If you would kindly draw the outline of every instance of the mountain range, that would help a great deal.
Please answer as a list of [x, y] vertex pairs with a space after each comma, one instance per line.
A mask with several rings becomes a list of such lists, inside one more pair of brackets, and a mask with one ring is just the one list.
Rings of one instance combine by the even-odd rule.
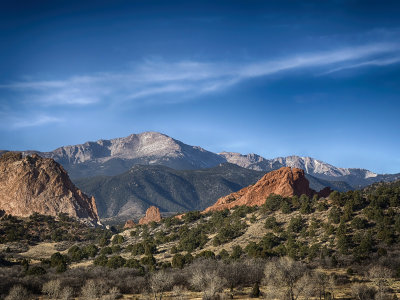
[[[177, 212], [195, 210], [202, 210], [215, 203], [218, 199], [255, 183], [266, 173], [285, 167], [303, 169], [312, 189], [318, 191], [326, 187], [340, 191], [345, 191], [361, 188], [373, 183], [383, 181], [392, 181], [400, 179], [400, 174], [377, 174], [365, 169], [349, 168], [339, 168], [310, 157], [291, 156], [267, 159], [255, 154], [242, 154], [230, 152], [213, 153], [197, 146], [190, 146], [161, 133], [153, 132], [144, 132], [126, 137], [61, 147], [49, 152], [29, 151], [22, 151], [23, 156], [38, 154], [43, 157], [53, 159], [64, 167], [73, 181], [84, 193], [95, 196], [99, 218], [140, 218], [147, 208], [153, 205], [159, 207], [162, 212]], [[8, 151], [2, 150], [0, 156]]]
[[330, 181], [342, 181], [347, 183], [354, 189], [360, 188], [376, 182], [385, 181], [394, 181], [400, 179], [400, 174], [377, 174], [368, 170], [359, 168], [340, 168], [310, 157], [291, 156], [285, 157], [280, 157], [272, 159], [266, 159], [256, 154], [251, 154], [243, 155], [238, 153], [226, 152], [220, 153], [228, 162], [250, 169], [267, 172], [278, 169], [282, 167], [287, 167], [303, 169], [308, 174], [318, 178]]
[[294, 167], [302, 169], [308, 174], [321, 179], [331, 181], [344, 181], [353, 188], [360, 188], [375, 182], [386, 181], [392, 181], [400, 179], [400, 174], [377, 174], [368, 170], [359, 168], [340, 168], [310, 157], [291, 156], [268, 159], [256, 154], [249, 154], [245, 155], [231, 152], [214, 153], [197, 146], [191, 146], [158, 132], [145, 132], [138, 134], [132, 134], [127, 137], [108, 140], [100, 140], [77, 145], [61, 147], [49, 152], [23, 151], [26, 155], [33, 152], [43, 157], [52, 158], [64, 166], [72, 179], [105, 175], [109, 176], [121, 174], [127, 171], [134, 165], [160, 165], [169, 167], [176, 170], [193, 170], [214, 167], [222, 163], [228, 162], [252, 170], [267, 172], [284, 167]]

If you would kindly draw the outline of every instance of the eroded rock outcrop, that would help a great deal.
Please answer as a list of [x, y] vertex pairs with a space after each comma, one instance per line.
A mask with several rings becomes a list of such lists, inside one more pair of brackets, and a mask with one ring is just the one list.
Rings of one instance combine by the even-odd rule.
[[48, 158], [43, 158], [36, 154], [24, 157], [19, 153], [9, 152], [4, 154], [0, 158], [0, 209], [9, 214], [17, 216], [26, 217], [35, 212], [42, 214], [55, 216], [61, 213], [66, 213], [72, 217], [86, 219], [92, 222], [98, 222], [99, 218], [94, 197], [88, 197], [71, 182], [67, 173], [64, 168], [52, 159]]
[[124, 229], [130, 229], [135, 227], [136, 225], [134, 221], [132, 220], [127, 220], [124, 226]]
[[160, 222], [161, 220], [161, 215], [158, 207], [152, 206], [147, 209], [146, 214], [144, 217], [139, 220], [139, 224], [141, 225], [143, 224], [147, 224], [154, 221], [155, 222]]
[[[304, 170], [296, 168], [284, 167], [266, 174], [255, 184], [244, 188], [236, 192], [221, 198], [213, 205], [207, 208], [204, 212], [217, 210], [230, 209], [236, 206], [246, 205], [249, 206], [259, 206], [265, 203], [266, 198], [271, 194], [277, 194], [286, 197], [290, 197], [295, 195], [299, 196], [305, 194], [311, 197], [312, 196], [317, 193], [309, 187], [309, 183], [305, 176]], [[328, 194], [328, 191], [324, 189], [324, 194]]]

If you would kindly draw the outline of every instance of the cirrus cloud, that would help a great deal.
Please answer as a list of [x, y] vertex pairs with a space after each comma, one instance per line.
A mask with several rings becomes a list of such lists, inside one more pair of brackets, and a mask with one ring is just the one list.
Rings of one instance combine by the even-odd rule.
[[128, 101], [145, 102], [167, 102], [165, 95], [174, 95], [177, 101], [183, 101], [205, 93], [213, 93], [226, 89], [243, 81], [259, 77], [265, 77], [280, 73], [288, 73], [293, 70], [316, 71], [316, 75], [326, 75], [348, 69], [363, 68], [370, 66], [381, 67], [400, 63], [400, 45], [393, 43], [379, 43], [308, 53], [299, 53], [292, 56], [246, 62], [204, 62], [190, 61], [168, 62], [148, 59], [133, 66], [130, 70], [122, 72], [106, 72], [89, 75], [81, 75], [61, 80], [52, 80], [24, 81], [5, 84], [0, 85], [0, 89], [6, 89], [15, 94], [20, 101], [34, 102], [43, 106], [73, 105], [78, 106], [92, 105], [102, 102], [124, 102]]

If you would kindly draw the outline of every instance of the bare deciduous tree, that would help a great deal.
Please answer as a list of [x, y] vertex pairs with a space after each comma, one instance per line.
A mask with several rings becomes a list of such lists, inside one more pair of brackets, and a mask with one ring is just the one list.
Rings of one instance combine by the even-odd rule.
[[377, 300], [384, 300], [387, 294], [388, 288], [390, 286], [392, 274], [392, 271], [388, 268], [381, 266], [374, 266], [369, 270], [368, 275], [369, 279], [374, 283], [377, 288], [377, 292], [376, 296]]
[[184, 295], [187, 294], [187, 291], [185, 287], [177, 285], [175, 285], [172, 290], [172, 292], [174, 299], [180, 300], [184, 300], [188, 299], [188, 297]]
[[375, 299], [375, 296], [377, 292], [375, 288], [371, 287], [366, 286], [368, 285], [362, 284], [354, 284], [352, 287], [352, 295], [355, 299], [360, 300], [371, 300]]
[[307, 300], [314, 296], [316, 291], [315, 287], [316, 287], [315, 283], [314, 276], [311, 275], [307, 273], [305, 275], [300, 278], [296, 284], [295, 290], [299, 296], [301, 294], [303, 297], [303, 299]]
[[104, 295], [106, 290], [107, 290], [106, 285], [102, 280], [95, 280], [91, 279], [86, 281], [85, 285], [82, 287], [81, 291], [81, 295], [83, 299], [85, 299], [90, 300], [99, 298]]
[[189, 270], [189, 274], [191, 274], [190, 283], [194, 288], [203, 292], [203, 299], [215, 299], [218, 293], [222, 291], [223, 288], [226, 284], [226, 279], [221, 276], [220, 272], [221, 268], [215, 260], [199, 260], [195, 262], [190, 266]]
[[307, 280], [301, 280], [304, 276], [308, 276], [306, 267], [303, 263], [295, 261], [288, 257], [283, 257], [276, 260], [271, 261], [266, 264], [265, 271], [265, 282], [268, 286], [267, 292], [266, 296], [274, 298], [284, 298], [294, 300], [298, 298], [302, 293], [303, 295], [309, 283]]
[[222, 268], [221, 275], [226, 279], [228, 287], [230, 288], [232, 293], [234, 288], [241, 286], [252, 286], [256, 283], [260, 284], [264, 276], [264, 271], [265, 261], [260, 259], [248, 259], [244, 260], [238, 260], [229, 264], [224, 264], [220, 267]]
[[120, 298], [122, 296], [119, 289], [116, 287], [112, 287], [109, 291], [107, 295], [103, 295], [101, 298], [101, 300], [114, 300]]
[[61, 292], [61, 281], [58, 279], [54, 279], [56, 280], [51, 280], [47, 282], [43, 285], [42, 291], [45, 295], [46, 293], [50, 299], [56, 299], [60, 298]]
[[160, 270], [160, 271], [153, 273], [150, 278], [149, 283], [149, 284], [154, 296], [154, 299], [157, 300], [157, 294], [160, 300], [161, 300], [163, 295], [163, 292], [170, 288], [173, 282], [172, 277], [172, 276], [165, 271], [164, 270]]
[[248, 279], [248, 285], [253, 285], [254, 283], [258, 283], [260, 284], [264, 276], [265, 262], [265, 260], [259, 259], [249, 259], [244, 261], [246, 268], [246, 276]]
[[9, 293], [5, 299], [6, 300], [14, 300], [29, 299], [29, 295], [30, 297], [28, 290], [24, 287], [20, 285], [15, 285], [10, 289]]
[[224, 276], [231, 291], [233, 293], [233, 289], [241, 284], [244, 284], [244, 275], [247, 273], [242, 262], [240, 261], [236, 261], [229, 264], [224, 265], [223, 268], [223, 276]]
[[60, 298], [63, 300], [69, 300], [73, 298], [73, 288], [69, 286], [65, 286], [67, 287], [64, 287], [61, 293]]
[[320, 272], [315, 272], [313, 276], [313, 280], [315, 287], [315, 289], [316, 293], [320, 300], [323, 299], [325, 299], [328, 293], [329, 288], [332, 281], [330, 275], [329, 277], [326, 273]]
[[203, 289], [203, 299], [205, 300], [209, 300], [216, 299], [217, 293], [221, 292], [223, 288], [226, 283], [225, 279], [219, 275], [217, 271], [213, 271], [213, 272], [205, 274], [205, 278], [204, 278], [206, 283], [205, 287]]

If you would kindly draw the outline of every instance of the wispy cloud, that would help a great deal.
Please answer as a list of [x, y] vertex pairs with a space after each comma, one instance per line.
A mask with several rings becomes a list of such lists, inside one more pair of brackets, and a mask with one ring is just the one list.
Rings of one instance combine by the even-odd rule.
[[[246, 62], [225, 63], [221, 62], [200, 62], [192, 61], [168, 62], [148, 59], [141, 63], [133, 66], [130, 70], [123, 72], [107, 72], [84, 76], [76, 76], [64, 80], [32, 81], [18, 82], [0, 85], [0, 89], [12, 90], [27, 101], [33, 101], [44, 106], [57, 105], [88, 105], [108, 101], [112, 102], [135, 101], [154, 101], [157, 96], [172, 95], [181, 96], [176, 98], [186, 99], [206, 93], [214, 93], [228, 88], [241, 82], [252, 78], [269, 76], [294, 70], [314, 71], [320, 75], [326, 75], [348, 69], [360, 68], [370, 66], [384, 66], [400, 63], [400, 44], [381, 43], [330, 50], [323, 52], [301, 53], [286, 57]], [[160, 101], [167, 101], [165, 96]]]
[[44, 115], [40, 115], [30, 119], [16, 119], [11, 123], [11, 127], [15, 129], [17, 129], [29, 127], [35, 127], [48, 124], [51, 123], [56, 123], [63, 122], [63, 119], [51, 116]]
[[347, 65], [332, 69], [328, 71], [323, 73], [322, 75], [326, 75], [331, 73], [338, 72], [343, 70], [360, 68], [365, 67], [371, 66], [375, 66], [379, 67], [380, 66], [385, 66], [400, 63], [400, 56], [396, 56], [398, 57], [385, 58], [375, 59], [354, 64]]

